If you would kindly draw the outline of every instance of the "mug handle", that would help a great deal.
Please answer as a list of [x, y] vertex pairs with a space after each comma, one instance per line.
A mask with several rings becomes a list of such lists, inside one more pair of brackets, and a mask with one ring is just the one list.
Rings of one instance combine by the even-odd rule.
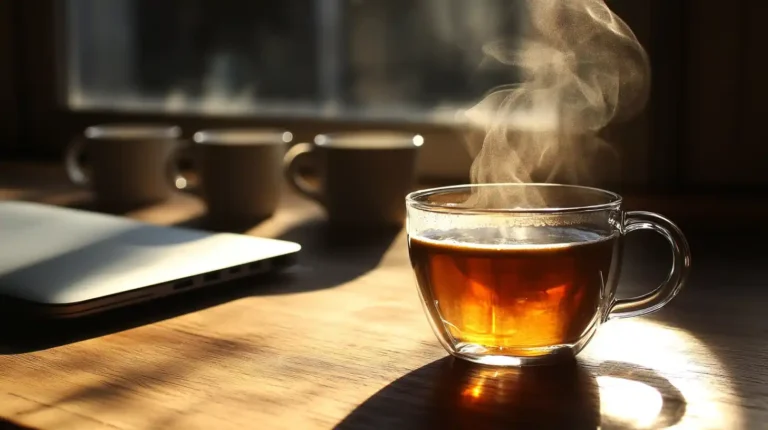
[[189, 182], [185, 176], [180, 172], [179, 165], [180, 159], [179, 154], [189, 145], [186, 143], [178, 142], [177, 144], [171, 153], [168, 160], [168, 179], [172, 188], [181, 191], [190, 191], [189, 186]]
[[629, 299], [615, 300], [610, 308], [607, 319], [628, 318], [652, 313], [660, 309], [677, 295], [687, 280], [690, 270], [691, 257], [688, 242], [680, 229], [673, 222], [662, 216], [651, 212], [635, 211], [626, 213], [623, 228], [622, 234], [625, 235], [633, 231], [646, 229], [655, 231], [666, 238], [672, 249], [672, 267], [666, 280], [654, 290], [644, 295]]
[[90, 182], [90, 178], [83, 170], [80, 164], [79, 159], [85, 148], [86, 141], [79, 138], [74, 140], [74, 141], [66, 148], [64, 162], [68, 178], [74, 185], [81, 186], [87, 186]]
[[309, 156], [314, 150], [314, 145], [310, 143], [298, 143], [289, 149], [285, 154], [283, 163], [285, 175], [288, 182], [297, 192], [316, 201], [321, 202], [321, 194], [319, 189], [310, 185], [298, 171], [298, 160], [303, 157]]

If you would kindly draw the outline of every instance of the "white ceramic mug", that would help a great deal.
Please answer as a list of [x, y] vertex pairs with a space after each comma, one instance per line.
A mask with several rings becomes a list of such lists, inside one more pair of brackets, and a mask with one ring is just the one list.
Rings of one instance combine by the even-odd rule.
[[292, 133], [283, 130], [261, 129], [222, 129], [200, 131], [194, 134], [195, 163], [200, 177], [200, 195], [207, 204], [209, 219], [221, 221], [244, 221], [260, 219], [271, 216], [277, 208], [283, 184], [282, 167], [282, 160], [285, 154], [287, 145], [292, 139]]
[[[357, 227], [399, 225], [404, 222], [405, 216], [402, 200], [415, 185], [415, 171], [419, 149], [423, 143], [422, 136], [410, 133], [387, 131], [362, 131], [318, 135], [313, 143], [300, 143], [290, 149], [285, 158], [285, 172], [289, 183], [300, 193], [317, 201], [325, 207], [330, 221], [334, 224]], [[301, 158], [311, 158], [318, 173], [318, 183], [315, 187], [301, 175], [299, 169]]]
[[[90, 188], [94, 193], [97, 203], [101, 206], [111, 208], [129, 208], [158, 202], [167, 199], [178, 185], [183, 187], [185, 182], [180, 176], [177, 170], [175, 155], [182, 144], [179, 139], [181, 132], [180, 127], [169, 125], [132, 124], [110, 124], [89, 127], [84, 131], [84, 136], [76, 139], [67, 150], [65, 157], [65, 165], [69, 178], [74, 184]], [[87, 155], [90, 167], [86, 171], [80, 164], [79, 160], [82, 153]]]

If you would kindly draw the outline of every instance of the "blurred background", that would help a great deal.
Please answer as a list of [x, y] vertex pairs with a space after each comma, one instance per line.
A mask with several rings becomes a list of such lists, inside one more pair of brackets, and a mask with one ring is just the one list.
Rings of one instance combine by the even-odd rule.
[[[392, 128], [419, 132], [426, 137], [418, 172], [424, 180], [466, 182], [471, 160], [465, 147], [463, 132], [455, 122], [457, 111], [472, 105], [495, 86], [516, 82], [515, 69], [483, 61], [482, 45], [496, 39], [513, 37], [525, 12], [519, 2], [504, 0], [183, 0], [5, 0], [0, 5], [0, 154], [5, 158], [58, 160], [67, 144], [86, 127], [97, 123], [139, 121], [179, 124], [187, 136], [202, 128], [232, 126], [273, 126], [291, 130], [299, 143], [327, 131], [372, 128]], [[619, 175], [603, 185], [618, 190], [662, 194], [718, 193], [755, 195], [768, 189], [768, 129], [764, 126], [768, 85], [760, 66], [763, 36], [759, 22], [768, 10], [763, 2], [740, 2], [738, 7], [722, 8], [719, 2], [684, 0], [610, 0], [608, 5], [629, 24], [649, 53], [653, 70], [652, 98], [644, 113], [630, 122], [613, 125], [606, 133], [619, 155]]]

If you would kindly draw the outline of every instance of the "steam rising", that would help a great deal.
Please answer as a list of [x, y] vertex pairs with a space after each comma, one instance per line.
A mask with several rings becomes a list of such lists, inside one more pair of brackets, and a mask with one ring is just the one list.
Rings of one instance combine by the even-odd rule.
[[[565, 176], [572, 182], [585, 182], [590, 175], [589, 159], [608, 145], [598, 137], [598, 132], [612, 121], [629, 118], [643, 108], [648, 97], [650, 73], [647, 55], [629, 27], [609, 9], [604, 0], [524, 0], [527, 11], [520, 38], [507, 42], [495, 42], [484, 47], [485, 56], [519, 70], [521, 83], [497, 88], [466, 113], [470, 123], [484, 131], [482, 146], [469, 140], [470, 151], [476, 153], [471, 172], [471, 181], [477, 183], [551, 181], [556, 175]], [[543, 205], [542, 196], [527, 195], [475, 195], [477, 205]]]

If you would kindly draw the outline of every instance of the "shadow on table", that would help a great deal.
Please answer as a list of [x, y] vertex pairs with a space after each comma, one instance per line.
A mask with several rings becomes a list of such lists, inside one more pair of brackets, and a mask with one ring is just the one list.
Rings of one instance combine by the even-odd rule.
[[[253, 291], [253, 295], [281, 294], [314, 291], [339, 286], [369, 272], [377, 266], [400, 232], [402, 227], [398, 226], [371, 228], [347, 228], [333, 225], [322, 219], [311, 219], [284, 232], [275, 239], [299, 243], [303, 249], [298, 253], [295, 266], [272, 279], [276, 281]], [[207, 219], [205, 215], [177, 224], [177, 226], [220, 232], [243, 233], [252, 229], [265, 219], [246, 220], [239, 222], [224, 222]]]
[[101, 204], [90, 197], [73, 200], [60, 205], [68, 208], [101, 213], [111, 215], [124, 215], [132, 211], [143, 209], [158, 204], [157, 202], [152, 202], [144, 204], [120, 205], [113, 205], [109, 206]]
[[151, 204], [124, 206], [105, 206], [101, 205], [95, 201], [91, 193], [83, 190], [76, 189], [72, 190], [72, 186], [66, 186], [65, 188], [59, 187], [53, 187], [49, 189], [29, 191], [22, 193], [14, 198], [14, 200], [24, 201], [68, 208], [112, 215], [125, 215], [131, 211], [140, 209], [151, 206]]
[[276, 294], [312, 291], [335, 287], [351, 281], [371, 271], [377, 266], [400, 232], [400, 227], [369, 229], [346, 229], [333, 226], [322, 220], [313, 220], [297, 226], [281, 234], [278, 239], [299, 243], [303, 247], [297, 257], [297, 264], [285, 273], [285, 282], [274, 283], [260, 290], [260, 294]]
[[[399, 430], [414, 428], [469, 428], [473, 429], [548, 428], [595, 429], [607, 424], [601, 417], [600, 390], [595, 376], [601, 376], [602, 365], [595, 371], [596, 375], [579, 362], [574, 360], [560, 365], [519, 368], [500, 368], [477, 365], [448, 357], [434, 362], [406, 375], [387, 386], [359, 406], [336, 427], [340, 429], [375, 428], [395, 428]], [[622, 363], [607, 363], [610, 376], [628, 379], [650, 385], [662, 393], [664, 404], [652, 428], [666, 427], [678, 422], [685, 413], [685, 401], [680, 393], [667, 381], [653, 371]]]
[[62, 320], [39, 318], [31, 318], [24, 315], [14, 315], [13, 310], [8, 309], [13, 305], [9, 303], [3, 304], [3, 310], [0, 314], [0, 355], [22, 353], [47, 349], [119, 332], [173, 318], [186, 314], [217, 306], [249, 295], [259, 288], [257, 284], [270, 282], [271, 276], [264, 276], [262, 281], [256, 278], [240, 280], [175, 296], [168, 297], [88, 316]]
[[175, 224], [177, 227], [190, 228], [210, 231], [215, 232], [244, 233], [252, 229], [270, 217], [258, 217], [246, 219], [232, 220], [222, 220], [211, 218], [207, 214], [203, 214], [196, 217], [188, 219], [179, 223]]
[[31, 430], [34, 428], [30, 427], [21, 425], [5, 419], [1, 418], [0, 419], [0, 430]]

